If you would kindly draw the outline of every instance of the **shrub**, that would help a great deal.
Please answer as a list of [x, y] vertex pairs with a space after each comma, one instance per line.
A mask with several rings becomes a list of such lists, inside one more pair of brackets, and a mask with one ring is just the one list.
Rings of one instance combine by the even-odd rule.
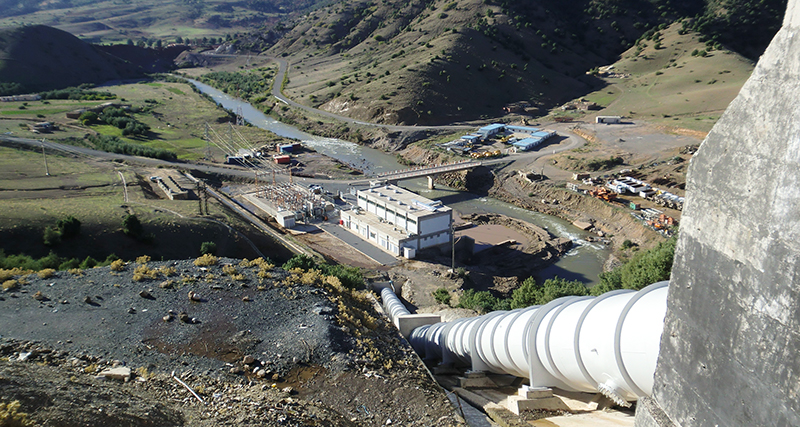
[[509, 304], [508, 301], [500, 300], [492, 295], [489, 291], [476, 291], [472, 289], [468, 289], [460, 296], [458, 307], [470, 309], [483, 313], [508, 308]]
[[46, 268], [37, 272], [38, 277], [42, 279], [46, 279], [51, 277], [55, 274], [55, 270], [51, 268]]
[[111, 270], [116, 271], [123, 271], [125, 267], [125, 262], [119, 259], [111, 262], [110, 267]]
[[206, 241], [208, 242], [204, 242], [201, 244], [200, 251], [201, 255], [209, 254], [214, 255], [215, 255], [217, 250], [217, 246], [215, 242], [211, 241]]
[[4, 403], [0, 402], [0, 426], [7, 427], [27, 427], [36, 425], [33, 421], [28, 419], [28, 414], [19, 411], [21, 406], [20, 401], [16, 400], [9, 403]]
[[151, 259], [151, 257], [147, 255], [144, 255], [137, 257], [135, 261], [138, 264], [147, 264]]
[[623, 249], [627, 249], [633, 247], [634, 245], [632, 241], [628, 239], [627, 239], [622, 242], [621, 247]]
[[78, 236], [80, 233], [81, 222], [73, 216], [68, 216], [65, 218], [63, 218], [57, 221], [57, 226], [62, 238], [66, 239]]
[[618, 289], [628, 289], [639, 290], [653, 283], [669, 279], [672, 267], [677, 234], [670, 239], [660, 243], [656, 247], [646, 251], [638, 253], [625, 264], [610, 271], [599, 274], [600, 282], [590, 290], [592, 295], [599, 295], [606, 292]]
[[10, 280], [5, 280], [2, 285], [3, 291], [11, 291], [16, 290], [19, 286], [19, 282], [15, 279], [8, 279]]
[[224, 265], [222, 268], [223, 273], [228, 275], [231, 276], [232, 276], [238, 273], [238, 272], [235, 267], [234, 267], [231, 265]]
[[451, 296], [448, 290], [442, 287], [435, 290], [432, 295], [439, 304], [450, 305]]
[[200, 257], [196, 259], [195, 258], [194, 265], [197, 266], [207, 266], [216, 265], [219, 259], [215, 256], [210, 254], [205, 254]]
[[43, 243], [47, 246], [53, 246], [58, 245], [61, 241], [61, 234], [57, 228], [53, 227], [46, 227], [43, 234]]
[[530, 277], [523, 282], [521, 287], [513, 291], [511, 301], [511, 309], [528, 307], [534, 305], [544, 305], [551, 301], [564, 296], [571, 296], [575, 295], [580, 296], [588, 295], [589, 291], [583, 283], [577, 280], [571, 281], [557, 277], [551, 279], [547, 279], [542, 285], [538, 285], [534, 278]]
[[98, 262], [90, 256], [88, 256], [80, 263], [79, 268], [84, 269], [94, 268], [94, 267], [98, 265]]

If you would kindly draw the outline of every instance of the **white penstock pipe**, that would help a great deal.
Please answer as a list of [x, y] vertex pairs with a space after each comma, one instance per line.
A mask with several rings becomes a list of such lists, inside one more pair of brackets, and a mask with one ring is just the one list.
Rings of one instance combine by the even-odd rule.
[[[630, 402], [651, 394], [666, 309], [668, 281], [653, 284], [639, 291], [617, 290], [595, 297], [563, 297], [544, 305], [509, 311], [499, 311], [480, 316], [422, 326], [412, 330], [409, 340], [412, 346], [423, 358], [439, 360], [444, 364], [468, 366], [474, 371], [484, 371], [528, 378], [532, 387], [557, 387], [568, 391], [601, 392], [619, 405], [628, 406]], [[384, 289], [381, 294], [390, 317], [401, 311], [395, 302], [405, 309], [391, 289]]]

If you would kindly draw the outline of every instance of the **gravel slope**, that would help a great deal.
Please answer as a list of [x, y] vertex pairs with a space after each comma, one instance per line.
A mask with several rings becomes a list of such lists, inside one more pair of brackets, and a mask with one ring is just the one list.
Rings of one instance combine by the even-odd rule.
[[[0, 293], [0, 401], [21, 400], [22, 410], [43, 425], [70, 425], [57, 422], [77, 417], [82, 425], [109, 425], [108, 419], [89, 416], [103, 411], [76, 411], [74, 399], [64, 399], [71, 393], [82, 397], [82, 385], [120, 388], [100, 400], [109, 406], [104, 415], [116, 411], [119, 425], [347, 425], [384, 425], [388, 422], [419, 426], [457, 425], [461, 423], [440, 388], [431, 379], [406, 342], [373, 308], [374, 298], [337, 288], [335, 282], [313, 273], [285, 271], [223, 258], [218, 264], [200, 268], [190, 260], [128, 265], [119, 273], [107, 267], [86, 270], [79, 274], [60, 272], [43, 279], [34, 274], [11, 278], [19, 283], [16, 289]], [[124, 384], [94, 378], [98, 371], [110, 366], [126, 366], [134, 370], [134, 380]], [[70, 392], [47, 400], [26, 398], [51, 387], [53, 381]], [[169, 375], [174, 372], [194, 388], [198, 388], [207, 405], [203, 405]], [[18, 366], [38, 367], [19, 372]], [[88, 392], [86, 402], [98, 399]], [[154, 278], [138, 280], [143, 273]], [[37, 374], [39, 368], [54, 370]]]

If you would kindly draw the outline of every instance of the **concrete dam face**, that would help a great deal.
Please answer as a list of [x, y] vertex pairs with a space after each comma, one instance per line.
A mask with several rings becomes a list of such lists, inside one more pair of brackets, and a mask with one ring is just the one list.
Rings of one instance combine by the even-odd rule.
[[668, 294], [667, 309], [652, 397], [642, 399], [637, 407], [636, 426], [800, 426], [800, 250], [800, 0], [789, 0], [783, 26], [759, 61], [749, 80], [707, 137], [692, 160], [687, 178], [687, 196]]

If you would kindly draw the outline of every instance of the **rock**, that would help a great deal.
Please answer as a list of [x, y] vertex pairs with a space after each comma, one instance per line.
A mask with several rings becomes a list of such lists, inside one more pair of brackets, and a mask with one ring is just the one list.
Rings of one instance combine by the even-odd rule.
[[93, 302], [93, 301], [90, 296], [85, 296], [83, 300], [84, 302], [88, 304], [92, 304]]
[[68, 300], [64, 299], [66, 300], [61, 300], [60, 303], [63, 304], [69, 304]]
[[26, 361], [32, 354], [32, 352], [20, 352], [18, 356], [17, 361]]
[[281, 390], [281, 391], [288, 394], [293, 394], [294, 392], [294, 391], [293, 387], [289, 386], [286, 387]]
[[130, 314], [135, 314], [136, 312], [135, 308], [132, 307], [127, 310], [127, 312]]
[[235, 366], [231, 368], [230, 371], [231, 374], [240, 374], [243, 372], [241, 368], [237, 366]]
[[254, 357], [250, 355], [246, 355], [243, 359], [243, 363], [249, 365], [253, 364], [255, 362], [255, 358]]
[[256, 369], [255, 375], [259, 378], [265, 378], [267, 374], [267, 371], [264, 369], [258, 369], [257, 371]]
[[251, 301], [250, 297], [246, 296], [245, 295], [242, 299], [243, 302], [247, 302]]
[[34, 299], [38, 301], [46, 301], [47, 299], [41, 291], [37, 291], [32, 297]]
[[196, 302], [200, 302], [201, 300], [201, 299], [200, 295], [193, 291], [188, 292], [188, 296], [189, 300]]
[[104, 370], [97, 376], [108, 378], [106, 379], [112, 379], [121, 380], [126, 382], [130, 380], [131, 376], [131, 369], [127, 367], [122, 366], [118, 367]]
[[278, 381], [280, 377], [276, 372], [275, 374], [273, 374], [271, 378], [272, 378], [273, 381]]
[[165, 322], [170, 322], [174, 320], [174, 315], [171, 313], [169, 313], [161, 318]]
[[168, 280], [161, 282], [159, 285], [160, 288], [165, 289], [170, 289], [173, 287], [173, 283], [175, 283], [171, 280]]
[[149, 290], [142, 290], [139, 294], [140, 297], [147, 299], [154, 299], [154, 298], [150, 292]]
[[186, 312], [181, 312], [178, 317], [179, 317], [180, 320], [185, 323], [191, 323], [192, 321], [192, 320]]

